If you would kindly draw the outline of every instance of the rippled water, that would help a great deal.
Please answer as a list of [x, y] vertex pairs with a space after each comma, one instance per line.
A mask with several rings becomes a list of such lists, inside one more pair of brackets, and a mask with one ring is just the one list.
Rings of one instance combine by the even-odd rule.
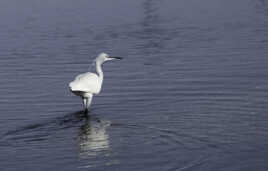
[[[2, 0], [0, 4], [0, 133], [0, 170], [95, 170], [145, 171], [206, 170], [253, 170], [264, 171], [268, 170], [267, 160], [268, 156], [268, 106], [268, 0], [206, 0], [202, 1], [188, 0], [139, 0], [133, 1], [117, 0], [110, 2], [103, 0], [94, 1], [76, 0], [31, 0], [27, 1], [11, 0]], [[124, 57], [123, 61], [104, 63], [104, 85], [100, 95], [94, 97], [89, 117], [83, 116], [81, 100], [70, 93], [67, 85], [78, 74], [87, 71], [96, 55], [102, 51]]]

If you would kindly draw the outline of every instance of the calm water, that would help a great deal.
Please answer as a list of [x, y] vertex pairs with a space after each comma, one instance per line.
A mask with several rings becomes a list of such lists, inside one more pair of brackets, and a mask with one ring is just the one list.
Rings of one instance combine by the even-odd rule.
[[[51, 169], [69, 171], [77, 170], [156, 171], [207, 170], [227, 171], [264, 171], [268, 170], [268, 56], [268, 0], [206, 0], [202, 1], [190, 0], [137, 0], [133, 1], [119, 0], [112, 1], [101, 0], [95, 1], [75, 0], [30, 0], [26, 1], [12, 0], [1, 0], [0, 5], [0, 154], [0, 171], [27, 170], [31, 171]], [[78, 74], [87, 71], [96, 55], [102, 51], [124, 57], [123, 61], [108, 62], [104, 64], [104, 84], [101, 94], [94, 97], [92, 107], [88, 117], [83, 116], [81, 100], [69, 92], [68, 83]]]

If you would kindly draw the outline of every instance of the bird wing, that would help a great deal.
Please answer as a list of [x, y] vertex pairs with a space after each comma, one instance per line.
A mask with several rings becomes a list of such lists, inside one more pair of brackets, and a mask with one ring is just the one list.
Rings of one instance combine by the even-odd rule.
[[88, 73], [84, 73], [77, 76], [73, 81], [69, 83], [69, 86], [72, 91], [80, 91], [92, 93], [98, 94], [100, 90], [101, 84], [101, 83], [98, 76], [97, 75], [93, 73], [87, 72]]

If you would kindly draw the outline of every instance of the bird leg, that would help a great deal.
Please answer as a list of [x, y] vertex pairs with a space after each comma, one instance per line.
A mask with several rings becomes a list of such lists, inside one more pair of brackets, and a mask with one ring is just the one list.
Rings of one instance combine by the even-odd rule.
[[86, 102], [86, 108], [88, 109], [90, 107], [92, 100], [93, 96], [92, 95], [87, 98], [85, 99], [87, 99]]
[[86, 113], [87, 113], [87, 98], [82, 98], [83, 102], [83, 107]]
[[83, 102], [83, 106], [86, 114], [87, 112], [88, 114], [88, 108], [90, 107], [92, 100], [93, 95], [89, 95], [91, 96], [85, 97], [82, 98]]

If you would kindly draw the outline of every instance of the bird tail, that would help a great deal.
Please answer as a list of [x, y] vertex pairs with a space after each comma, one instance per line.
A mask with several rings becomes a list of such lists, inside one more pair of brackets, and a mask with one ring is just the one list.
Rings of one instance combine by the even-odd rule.
[[76, 89], [73, 83], [71, 83], [73, 82], [69, 83], [69, 88], [71, 91], [75, 91]]
[[83, 87], [82, 89], [80, 85], [73, 82], [71, 82], [70, 84], [69, 82], [69, 87], [71, 91], [83, 91]]

